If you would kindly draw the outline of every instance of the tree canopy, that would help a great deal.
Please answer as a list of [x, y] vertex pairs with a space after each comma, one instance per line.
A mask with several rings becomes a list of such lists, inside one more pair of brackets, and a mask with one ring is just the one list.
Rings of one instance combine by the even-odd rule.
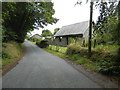
[[43, 30], [42, 33], [42, 37], [52, 36], [53, 35], [51, 31], [49, 30]]
[[53, 8], [53, 3], [51, 2], [3, 2], [2, 5], [2, 23], [3, 29], [2, 27], [3, 31], [3, 41], [15, 40], [15, 41], [19, 42], [23, 42], [26, 36], [27, 32], [34, 30], [34, 28], [39, 28], [37, 27], [43, 28], [49, 24], [53, 24], [57, 22], [58, 20], [58, 19], [51, 16], [54, 15], [55, 11]]
[[55, 28], [54, 31], [54, 35], [61, 29], [59, 28]]
[[117, 13], [119, 13], [120, 11], [118, 11], [119, 7], [118, 8], [119, 4], [115, 2], [108, 2], [110, 3], [104, 2], [100, 2], [102, 3], [97, 4], [98, 9], [99, 7], [100, 14], [98, 18], [97, 22], [94, 26], [94, 36], [96, 37], [94, 37], [100, 45], [100, 43], [105, 44], [109, 44], [109, 43], [113, 44], [117, 43], [115, 44], [119, 44], [120, 37], [119, 35], [120, 33], [118, 32], [119, 30], [120, 29], [116, 27], [120, 26], [118, 25], [119, 21], [118, 18]]

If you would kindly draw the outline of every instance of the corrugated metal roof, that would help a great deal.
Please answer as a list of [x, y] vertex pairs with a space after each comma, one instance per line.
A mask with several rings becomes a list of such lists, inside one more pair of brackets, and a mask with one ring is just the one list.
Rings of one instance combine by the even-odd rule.
[[74, 35], [84, 34], [85, 31], [88, 30], [89, 26], [89, 21], [86, 21], [78, 23], [65, 26], [64, 26], [53, 36], [61, 36]]

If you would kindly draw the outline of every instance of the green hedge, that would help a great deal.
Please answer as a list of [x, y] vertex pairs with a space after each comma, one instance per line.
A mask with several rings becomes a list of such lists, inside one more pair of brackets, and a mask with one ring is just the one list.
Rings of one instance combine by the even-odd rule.
[[47, 40], [43, 40], [39, 42], [35, 42], [37, 43], [35, 44], [41, 48], [45, 48], [49, 46], [48, 41]]

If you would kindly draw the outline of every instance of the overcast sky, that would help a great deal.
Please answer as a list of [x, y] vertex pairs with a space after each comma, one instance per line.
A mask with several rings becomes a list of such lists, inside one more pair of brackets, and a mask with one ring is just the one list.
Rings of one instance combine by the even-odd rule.
[[[52, 0], [53, 4], [54, 2], [54, 7], [53, 7], [55, 10], [55, 14], [52, 16], [58, 18], [59, 20], [56, 24], [52, 25], [49, 25], [43, 29], [35, 30], [32, 32], [32, 35], [37, 34], [35, 33], [40, 34], [41, 34], [42, 30], [47, 29], [51, 31], [52, 32], [54, 32], [54, 29], [57, 28], [61, 28], [63, 26], [72, 24], [80, 22], [89, 20], [90, 16], [89, 18], [90, 12], [90, 3], [83, 2], [83, 4], [81, 5], [77, 5], [75, 7], [75, 3], [76, 4], [77, 0]], [[95, 22], [97, 19], [97, 18], [99, 11], [95, 9], [94, 8], [93, 19]], [[85, 1], [87, 0], [83, 0]]]

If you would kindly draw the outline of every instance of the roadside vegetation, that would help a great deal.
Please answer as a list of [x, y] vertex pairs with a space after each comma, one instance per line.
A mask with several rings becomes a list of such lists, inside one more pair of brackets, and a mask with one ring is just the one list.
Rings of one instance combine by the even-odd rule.
[[[118, 46], [110, 46], [113, 49], [110, 49], [108, 48], [109, 46], [107, 46], [104, 48], [100, 45], [101, 46], [97, 46], [97, 48], [94, 48], [92, 52], [92, 55], [89, 59], [88, 55], [88, 51], [86, 47], [81, 47], [80, 45], [72, 44], [71, 44], [67, 47], [60, 47], [52, 45], [51, 45], [47, 48], [43, 49], [46, 50], [48, 52], [49, 52], [60, 57], [64, 58], [68, 58], [68, 59], [73, 61], [77, 63], [78, 64], [82, 65], [84, 67], [93, 71], [99, 72], [107, 75], [119, 76], [120, 74], [119, 69], [120, 71], [119, 58], [120, 58], [118, 54], [117, 49], [120, 47]], [[110, 50], [114, 49], [113, 50], [113, 51]]]
[[[66, 59], [70, 61], [80, 65], [86, 69], [89, 70], [103, 74], [107, 76], [109, 76], [116, 80], [120, 80], [120, 65], [119, 61], [120, 57], [120, 51], [119, 53], [120, 49], [119, 51], [120, 46], [116, 44], [117, 45], [102, 44], [98, 45], [98, 43], [94, 48], [94, 44], [92, 44], [92, 50], [91, 57], [89, 57], [87, 45], [88, 44], [86, 41], [85, 45], [86, 44], [85, 46], [82, 46], [76, 42], [76, 44], [73, 39], [71, 43], [71, 44], [66, 47], [57, 46], [53, 45], [51, 45], [49, 43], [50, 40], [46, 39], [42, 40], [43, 39], [39, 40], [35, 43], [34, 41], [34, 44], [38, 44], [36, 45], [48, 52], [53, 54], [54, 55], [58, 56], [64, 59]], [[48, 46], [48, 45], [45, 47], [41, 47], [38, 45], [40, 45], [42, 41], [48, 41], [46, 42], [50, 45]], [[45, 45], [42, 42], [43, 46]], [[30, 41], [33, 42], [33, 41], [34, 40]]]
[[[120, 0], [118, 3], [114, 2], [106, 3], [108, 2], [100, 2], [94, 3], [94, 6], [99, 9], [100, 13], [100, 14], [96, 23], [92, 21], [92, 25], [94, 29], [91, 40], [91, 46], [89, 40], [83, 40], [82, 44], [78, 44], [80, 43], [75, 41], [77, 40], [73, 37], [72, 41], [70, 43], [67, 47], [65, 47], [55, 46], [57, 45], [51, 42], [54, 38], [44, 40], [48, 41], [49, 46], [48, 46], [44, 48], [43, 49], [50, 53], [51, 53], [65, 59], [71, 60], [72, 61], [83, 66], [83, 67], [92, 71], [98, 72], [104, 74], [104, 75], [113, 77], [117, 80], [120, 80], [120, 31]], [[52, 36], [50, 32], [48, 30], [43, 33], [42, 31], [42, 35], [46, 38], [46, 37], [51, 35]], [[58, 28], [54, 30], [54, 34], [58, 32], [59, 30], [59, 28]], [[39, 46], [40, 46], [41, 41], [35, 43]], [[91, 52], [90, 54], [88, 47], [90, 46], [91, 48]]]
[[[85, 68], [93, 71], [98, 71], [99, 67], [96, 65], [97, 64], [92, 61], [90, 61], [90, 59], [83, 56], [79, 56], [81, 55], [76, 53], [77, 54], [72, 53], [74, 54], [67, 54], [67, 47], [58, 47], [57, 45], [57, 47], [53, 45], [51, 45], [47, 48], [42, 48], [48, 52], [58, 56], [65, 59], [70, 60], [76, 63], [81, 65]], [[58, 48], [60, 49], [57, 49]]]
[[[57, 22], [59, 20], [56, 18], [51, 16], [55, 13], [55, 12], [53, 8], [53, 3], [51, 2], [17, 2], [2, 2], [2, 17], [1, 19], [2, 23], [2, 27], [0, 27], [0, 30], [2, 30], [2, 62], [1, 69], [3, 69], [8, 65], [19, 59], [23, 54], [24, 52], [24, 44], [23, 44], [25, 39], [28, 38], [27, 33], [34, 30], [34, 29], [39, 28], [37, 27], [43, 28], [49, 24], [52, 24]], [[33, 42], [34, 44], [34, 41]]]
[[19, 43], [12, 41], [6, 43], [2, 43], [2, 69], [3, 69], [8, 65], [14, 62], [15, 62], [15, 61], [20, 59], [20, 57], [22, 57], [24, 53], [24, 44]]

